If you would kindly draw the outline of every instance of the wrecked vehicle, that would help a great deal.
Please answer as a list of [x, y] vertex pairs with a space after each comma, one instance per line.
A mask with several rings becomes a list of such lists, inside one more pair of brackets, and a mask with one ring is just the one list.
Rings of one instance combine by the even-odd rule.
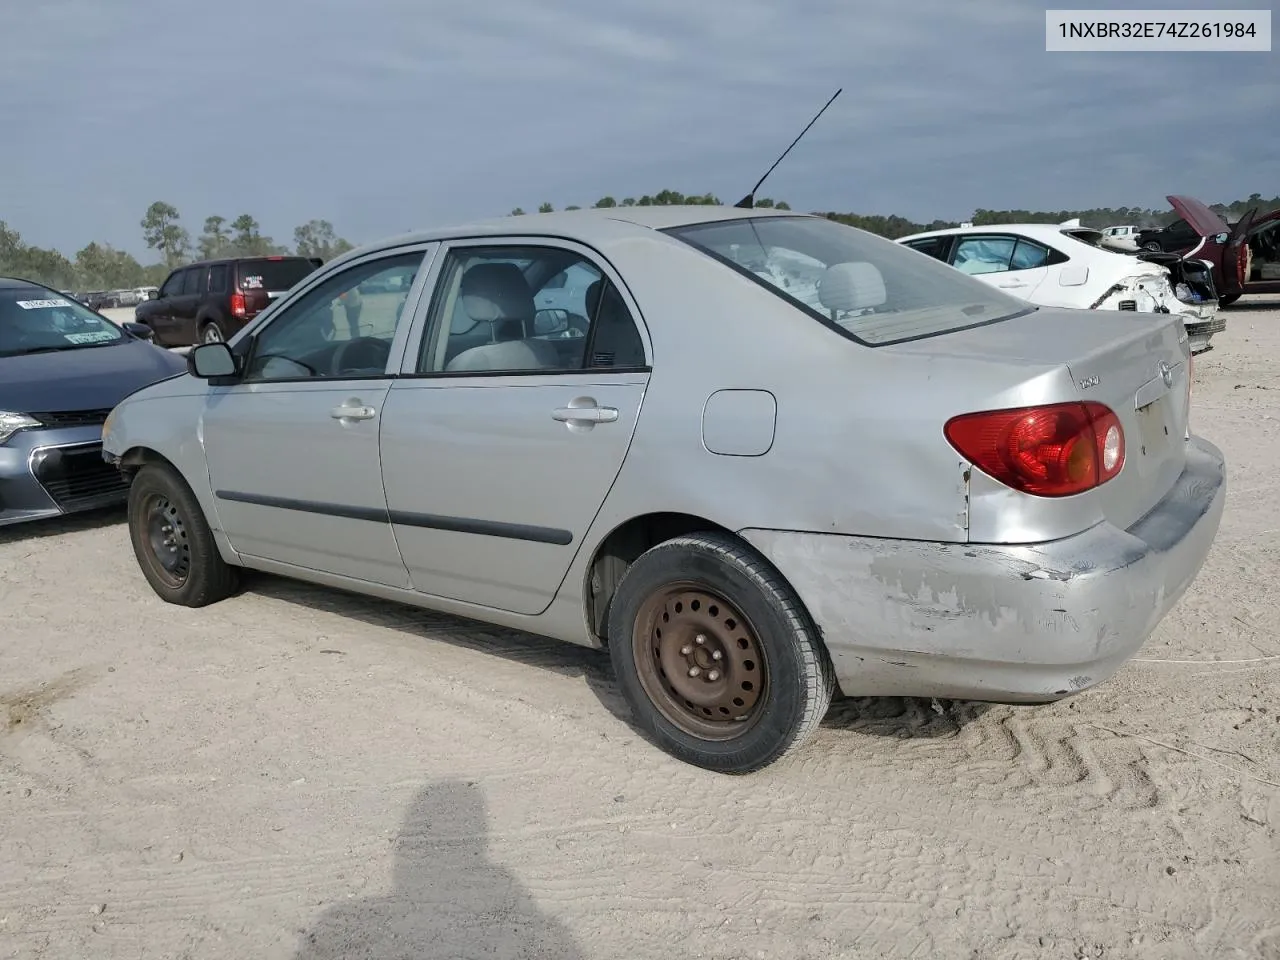
[[1151, 254], [1128, 254], [1106, 249], [1100, 243], [1102, 232], [1084, 227], [1075, 220], [1060, 224], [1010, 224], [958, 227], [919, 233], [899, 238], [896, 242], [926, 254], [988, 284], [1037, 305], [1090, 310], [1112, 310], [1175, 314], [1181, 318], [1195, 354], [1209, 349], [1211, 337], [1226, 326], [1218, 311], [1217, 294], [1208, 268], [1173, 256], [1163, 263], [1148, 258]]
[[1142, 232], [1138, 242], [1145, 251], [1177, 254], [1188, 260], [1200, 260], [1210, 265], [1221, 307], [1229, 306], [1246, 293], [1280, 293], [1280, 210], [1258, 217], [1255, 210], [1250, 210], [1236, 223], [1228, 225], [1221, 215], [1199, 200], [1188, 196], [1170, 195], [1166, 198], [1180, 217], [1162, 229]]
[[[1220, 523], [1226, 492], [1223, 454], [1189, 432], [1190, 358], [1181, 326], [1170, 315], [1136, 314], [1123, 323], [1097, 312], [1040, 309], [875, 235], [816, 216], [739, 207], [641, 206], [504, 218], [388, 239], [329, 261], [227, 342], [196, 345], [186, 375], [135, 393], [114, 409], [104, 429], [104, 455], [130, 478], [129, 534], [142, 575], [163, 601], [195, 608], [230, 597], [248, 567], [608, 650], [622, 695], [650, 738], [681, 761], [741, 774], [773, 762], [814, 734], [834, 694], [931, 696], [1030, 703], [1059, 700], [1107, 680], [1134, 654], [1200, 571]], [[366, 337], [331, 339], [333, 297], [382, 275], [413, 275], [402, 311], [387, 304]], [[582, 292], [539, 311], [544, 291], [568, 288], [568, 271], [595, 278]]]

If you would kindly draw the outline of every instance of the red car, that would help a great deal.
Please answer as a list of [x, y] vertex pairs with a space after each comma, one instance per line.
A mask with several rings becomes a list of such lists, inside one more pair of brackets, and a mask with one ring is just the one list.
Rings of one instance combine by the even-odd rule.
[[1280, 293], [1280, 210], [1257, 217], [1256, 209], [1248, 211], [1236, 224], [1228, 225], [1222, 217], [1199, 200], [1188, 196], [1170, 195], [1167, 199], [1181, 218], [1159, 231], [1144, 231], [1138, 240], [1143, 249], [1159, 249], [1208, 262], [1211, 266], [1220, 306], [1228, 306], [1245, 293]]

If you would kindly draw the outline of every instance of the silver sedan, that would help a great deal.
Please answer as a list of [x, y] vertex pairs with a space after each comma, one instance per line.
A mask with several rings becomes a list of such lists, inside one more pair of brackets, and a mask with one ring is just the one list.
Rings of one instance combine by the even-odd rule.
[[[715, 770], [743, 774], [774, 761], [813, 733], [837, 689], [845, 695], [914, 695], [1024, 703], [1055, 701], [1108, 679], [1132, 656], [1198, 573], [1217, 531], [1225, 499], [1223, 455], [1189, 430], [1191, 359], [1177, 317], [1038, 309], [893, 242], [815, 216], [699, 206], [591, 210], [503, 219], [395, 238], [348, 253], [314, 273], [229, 342], [195, 347], [187, 374], [140, 391], [116, 407], [104, 429], [104, 455], [130, 477], [130, 535], [142, 573], [163, 600], [196, 608], [231, 595], [241, 568], [261, 570], [608, 649], [621, 687], [641, 727], [674, 757]], [[337, 323], [341, 295], [362, 285], [366, 292], [358, 324]], [[400, 290], [378, 281], [408, 273], [413, 281]]]

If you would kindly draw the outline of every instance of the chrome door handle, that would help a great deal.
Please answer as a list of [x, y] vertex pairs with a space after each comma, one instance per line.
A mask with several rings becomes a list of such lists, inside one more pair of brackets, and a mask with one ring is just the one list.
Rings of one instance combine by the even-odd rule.
[[331, 409], [330, 416], [335, 419], [342, 420], [368, 420], [374, 418], [377, 412], [375, 408], [367, 405], [349, 404], [342, 404]]
[[617, 408], [607, 407], [567, 407], [555, 409], [552, 414], [553, 419], [560, 422], [573, 423], [603, 423], [617, 421], [619, 414]]

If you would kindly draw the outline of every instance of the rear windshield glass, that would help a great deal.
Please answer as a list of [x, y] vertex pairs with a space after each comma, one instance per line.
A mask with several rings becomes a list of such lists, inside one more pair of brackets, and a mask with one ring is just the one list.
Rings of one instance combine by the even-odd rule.
[[73, 300], [48, 289], [36, 287], [0, 288], [0, 358], [39, 353], [67, 351], [117, 344], [126, 338], [115, 324]]
[[876, 346], [923, 338], [1005, 319], [1036, 309], [1029, 304], [999, 292], [927, 255], [858, 229], [818, 217], [769, 217], [737, 219], [666, 229], [669, 234], [687, 242], [740, 271], [845, 336], [867, 345]]
[[305, 258], [289, 258], [280, 260], [255, 260], [239, 262], [237, 269], [239, 288], [244, 289], [263, 289], [273, 292], [285, 292], [316, 269], [315, 265]]

